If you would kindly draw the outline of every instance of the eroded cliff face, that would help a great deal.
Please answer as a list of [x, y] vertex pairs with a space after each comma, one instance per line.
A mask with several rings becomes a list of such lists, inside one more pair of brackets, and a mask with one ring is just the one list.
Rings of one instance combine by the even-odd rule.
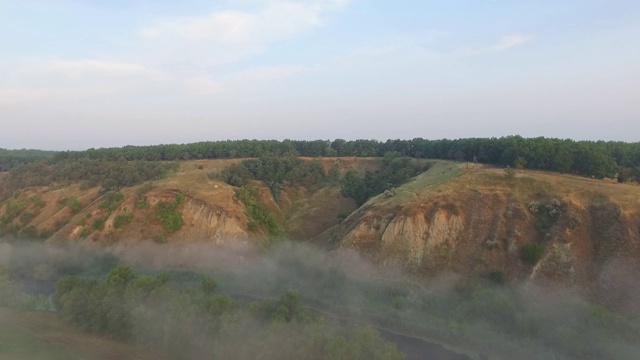
[[[640, 214], [639, 207], [640, 199], [631, 187], [618, 187], [613, 183], [607, 184], [617, 193], [582, 193], [581, 189], [568, 191], [538, 184], [539, 179], [521, 177], [510, 182], [490, 172], [481, 175], [470, 172], [442, 187], [404, 197], [409, 200], [398, 205], [394, 198], [403, 196], [403, 188], [371, 200], [331, 232], [330, 243], [337, 247], [357, 249], [382, 264], [398, 264], [409, 271], [426, 276], [434, 276], [446, 272], [453, 272], [478, 278], [487, 277], [492, 273], [500, 272], [510, 281], [523, 281], [554, 286], [594, 297], [599, 297], [622, 307], [638, 307], [633, 303], [640, 300], [640, 282], [636, 281], [640, 273]], [[541, 252], [540, 257], [530, 261], [524, 253], [526, 246], [538, 247]], [[490, 177], [486, 184], [479, 180], [483, 176]]]
[[[363, 253], [383, 265], [400, 266], [414, 274], [427, 277], [453, 271], [469, 279], [480, 279], [499, 272], [507, 281], [536, 283], [571, 290], [626, 308], [640, 308], [640, 214], [640, 186], [532, 171], [520, 172], [512, 179], [505, 177], [500, 169], [475, 165], [441, 163], [404, 185], [381, 194], [357, 209], [353, 201], [342, 196], [337, 186], [318, 189], [286, 188], [276, 202], [266, 186], [260, 186], [258, 199], [286, 230], [292, 240], [311, 239], [330, 248], [351, 248]], [[246, 206], [236, 197], [236, 188], [206, 176], [212, 171], [221, 169], [230, 163], [217, 161], [184, 162], [177, 173], [144, 189], [145, 185], [121, 190], [119, 201], [110, 201], [109, 194], [101, 194], [98, 188], [85, 189], [78, 185], [27, 189], [7, 200], [0, 207], [3, 227], [22, 237], [36, 237], [52, 240], [73, 240], [106, 245], [125, 240], [149, 240], [177, 244], [188, 241], [202, 241], [214, 243], [259, 241], [267, 235], [264, 231], [247, 229], [250, 221]], [[183, 225], [177, 229], [167, 228], [157, 215], [160, 204], [172, 204], [181, 217]], [[536, 250], [525, 254], [527, 246]]]
[[[102, 193], [98, 187], [84, 188], [79, 184], [49, 186], [24, 189], [0, 204], [0, 236], [3, 231], [21, 238], [60, 241], [68, 240], [107, 245], [122, 241], [150, 240], [162, 243], [169, 242], [201, 241], [214, 243], [262, 241], [267, 235], [266, 228], [250, 228], [250, 215], [245, 205], [238, 198], [235, 188], [210, 175], [239, 160], [226, 160], [184, 161], [176, 172], [165, 179], [122, 189], [117, 193]], [[329, 186], [311, 190], [300, 187], [286, 187], [276, 201], [268, 188], [257, 181], [252, 185], [257, 187], [258, 194], [255, 200], [276, 220], [287, 236], [296, 241], [304, 241], [317, 235], [336, 224], [339, 216], [344, 213], [348, 214], [356, 208], [354, 201], [343, 196], [338, 186]], [[360, 163], [353, 163], [356, 159], [338, 160], [344, 172], [351, 165], [368, 169], [379, 161], [374, 159], [357, 159]], [[181, 226], [175, 226], [176, 217], [162, 220], [158, 209], [169, 206], [179, 215]], [[337, 159], [325, 159], [326, 166], [335, 166]]]
[[[104, 209], [105, 198], [101, 197], [68, 220], [66, 225], [52, 235], [49, 240], [79, 240], [89, 242], [101, 242], [112, 243], [124, 240], [153, 240], [157, 242], [180, 241], [200, 241], [218, 243], [230, 241], [242, 241], [248, 239], [249, 234], [246, 228], [246, 216], [243, 205], [234, 197], [233, 191], [220, 190], [217, 202], [211, 202], [185, 194], [175, 189], [160, 189], [150, 191], [142, 196], [135, 195], [132, 191], [123, 191], [123, 199], [112, 209]], [[184, 199], [174, 209], [181, 215], [182, 226], [174, 231], [167, 231], [161, 219], [158, 218], [157, 207], [159, 203], [171, 204], [179, 193]], [[97, 227], [94, 221], [103, 221], [104, 225]], [[143, 206], [139, 201], [145, 201]], [[126, 216], [130, 217], [123, 221]]]

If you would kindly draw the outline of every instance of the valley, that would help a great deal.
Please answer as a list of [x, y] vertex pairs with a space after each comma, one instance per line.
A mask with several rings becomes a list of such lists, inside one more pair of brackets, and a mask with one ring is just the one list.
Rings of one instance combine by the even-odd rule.
[[[123, 262], [142, 272], [137, 278], [163, 271], [171, 272], [171, 292], [190, 284], [201, 274], [214, 276], [224, 297], [242, 294], [256, 300], [277, 297], [295, 288], [306, 307], [328, 319], [343, 320], [350, 325], [374, 326], [384, 340], [395, 342], [413, 360], [422, 350], [412, 350], [420, 339], [445, 345], [473, 358], [525, 358], [523, 351], [557, 353], [574, 359], [586, 344], [565, 333], [548, 305], [536, 310], [536, 304], [555, 304], [577, 315], [568, 331], [588, 322], [593, 334], [636, 327], [619, 322], [618, 314], [635, 317], [640, 313], [637, 259], [640, 255], [640, 187], [634, 184], [528, 169], [510, 172], [504, 168], [470, 162], [393, 157], [366, 157], [282, 158], [186, 160], [155, 165], [170, 168], [167, 174], [111, 190], [81, 181], [61, 181], [42, 186], [16, 187], [0, 208], [5, 242], [11, 247], [78, 248], [115, 257], [98, 270], [80, 271], [101, 282], [111, 266]], [[13, 280], [25, 283], [25, 289], [40, 289], [39, 282], [52, 283], [65, 276], [56, 267], [15, 265], [8, 256], [10, 274], [29, 273]], [[569, 343], [547, 339], [547, 345], [525, 339], [552, 322], [550, 334], [573, 338]], [[47, 250], [28, 261], [45, 262], [53, 256], [60, 250]], [[592, 323], [600, 306], [610, 325]], [[633, 346], [624, 344], [620, 359], [634, 353]], [[2, 320], [20, 317], [6, 309]], [[635, 329], [628, 332], [622, 343], [634, 338]], [[603, 352], [599, 341], [590, 345]], [[77, 269], [94, 266], [83, 263]]]

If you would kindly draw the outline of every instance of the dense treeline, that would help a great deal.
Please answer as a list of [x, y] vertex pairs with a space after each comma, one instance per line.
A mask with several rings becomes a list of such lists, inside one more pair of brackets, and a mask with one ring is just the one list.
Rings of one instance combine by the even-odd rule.
[[9, 170], [17, 166], [39, 161], [48, 160], [53, 158], [56, 152], [52, 151], [46, 151], [26, 149], [18, 150], [9, 150], [0, 148], [0, 172]]
[[46, 186], [56, 183], [72, 183], [81, 182], [90, 187], [101, 185], [107, 191], [135, 185], [147, 181], [161, 178], [176, 168], [177, 164], [157, 161], [102, 161], [90, 159], [79, 159], [75, 161], [58, 161], [53, 163], [41, 162], [36, 162], [18, 166], [12, 169], [3, 179], [0, 189], [7, 193], [17, 189], [33, 186]]
[[[252, 180], [259, 180], [269, 187], [276, 201], [286, 185], [297, 185], [307, 187], [311, 187], [324, 184], [327, 180], [327, 175], [321, 162], [317, 160], [305, 161], [299, 158], [292, 156], [277, 157], [271, 156], [262, 156], [256, 159], [245, 160], [240, 163], [231, 166], [223, 170], [220, 175], [223, 181], [231, 185], [239, 187], [247, 184]], [[333, 179], [337, 181], [339, 175], [333, 172]]]
[[[524, 138], [517, 135], [499, 138], [475, 138], [452, 140], [428, 140], [420, 138], [409, 140], [388, 140], [384, 142], [373, 140], [360, 140], [348, 141], [340, 139], [329, 141], [322, 140], [308, 141], [243, 140], [148, 146], [128, 146], [120, 148], [91, 149], [84, 151], [70, 151], [56, 154], [55, 161], [73, 159], [116, 160], [122, 158], [128, 160], [171, 160], [258, 157], [267, 154], [278, 156], [290, 155], [311, 157], [338, 156], [377, 157], [391, 151], [397, 152], [403, 156], [418, 158], [446, 159], [471, 162], [471, 161], [512, 167], [517, 162], [527, 168], [572, 173], [599, 178], [613, 177], [623, 173], [629, 175], [620, 180], [640, 180], [640, 170], [635, 169], [640, 166], [640, 143], [578, 141], [547, 138]], [[619, 170], [624, 168], [628, 169], [626, 173]]]
[[309, 188], [328, 185], [341, 185], [343, 195], [352, 198], [360, 206], [370, 198], [394, 187], [400, 186], [411, 178], [427, 170], [429, 165], [406, 156], [394, 151], [389, 151], [383, 156], [381, 169], [376, 171], [366, 171], [363, 175], [355, 170], [349, 170], [345, 175], [341, 177], [338, 167], [332, 167], [326, 172], [322, 163], [318, 160], [306, 161], [293, 156], [278, 157], [268, 156], [263, 156], [256, 159], [249, 159], [230, 166], [218, 174], [211, 174], [219, 177], [224, 181], [231, 185], [244, 188], [253, 180], [259, 180], [269, 187], [277, 202], [280, 194], [287, 185], [294, 185]]
[[365, 203], [368, 199], [403, 184], [413, 177], [429, 169], [429, 164], [419, 163], [415, 160], [405, 156], [401, 156], [396, 152], [389, 152], [385, 154], [382, 163], [382, 169], [378, 171], [367, 171], [363, 175], [354, 170], [348, 171], [343, 178], [342, 183], [342, 194], [355, 200], [357, 205], [360, 206]]
[[395, 345], [383, 342], [377, 332], [371, 328], [349, 329], [335, 329], [319, 316], [312, 314], [306, 309], [295, 291], [288, 291], [277, 299], [257, 300], [245, 305], [231, 297], [217, 294], [215, 279], [203, 275], [197, 285], [183, 280], [173, 284], [169, 273], [137, 276], [129, 266], [119, 266], [112, 269], [105, 281], [68, 276], [56, 282], [53, 303], [59, 316], [87, 331], [100, 332], [159, 350], [174, 359], [212, 358], [217, 359], [266, 359], [289, 358], [319, 359], [387, 359], [392, 360], [404, 358]]

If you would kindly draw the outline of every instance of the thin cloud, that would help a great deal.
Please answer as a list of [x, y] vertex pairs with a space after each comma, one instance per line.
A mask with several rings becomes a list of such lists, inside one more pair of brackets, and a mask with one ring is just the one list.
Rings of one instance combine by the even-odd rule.
[[531, 41], [533, 39], [529, 36], [520, 34], [513, 34], [507, 35], [502, 37], [499, 42], [485, 49], [485, 52], [498, 52], [502, 51], [525, 44]]
[[503, 36], [495, 43], [491, 45], [483, 47], [468, 47], [462, 48], [452, 53], [454, 56], [465, 57], [491, 53], [498, 53], [529, 43], [533, 39], [530, 35], [516, 34], [509, 34]]
[[208, 41], [216, 43], [229, 44], [243, 43], [247, 41], [255, 22], [255, 15], [236, 11], [224, 11], [210, 14], [204, 17], [188, 18], [182, 18], [158, 22], [155, 26], [147, 27], [140, 30], [140, 35], [145, 38], [154, 39], [173, 36], [183, 40], [192, 41]]
[[167, 64], [185, 63], [194, 64], [204, 67], [237, 62], [264, 52], [273, 44], [290, 39], [323, 24], [326, 16], [331, 13], [339, 10], [349, 3], [345, 0], [317, 0], [303, 3], [290, 1], [268, 1], [251, 11], [232, 9], [214, 12], [201, 16], [168, 18], [156, 20], [153, 24], [139, 29], [136, 47], [153, 56], [151, 60]]

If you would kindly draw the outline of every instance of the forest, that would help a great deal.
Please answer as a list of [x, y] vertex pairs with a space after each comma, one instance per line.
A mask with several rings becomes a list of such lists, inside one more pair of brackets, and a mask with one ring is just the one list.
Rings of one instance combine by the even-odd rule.
[[52, 159], [56, 152], [52, 151], [30, 150], [25, 149], [17, 150], [8, 150], [0, 148], [0, 171], [7, 171], [14, 167], [34, 162]]
[[421, 138], [409, 140], [318, 140], [313, 141], [295, 140], [241, 140], [211, 141], [186, 144], [171, 144], [148, 146], [127, 146], [116, 148], [89, 149], [84, 151], [45, 152], [41, 153], [0, 151], [0, 169], [5, 170], [29, 162], [45, 160], [55, 163], [84, 159], [108, 161], [129, 160], [160, 161], [196, 159], [239, 158], [252, 158], [266, 155], [279, 156], [330, 157], [381, 157], [388, 152], [396, 152], [403, 156], [417, 158], [442, 159], [535, 169], [569, 173], [598, 178], [616, 178], [620, 181], [640, 181], [640, 143], [593, 141], [579, 141], [539, 137], [535, 138], [524, 138], [520, 136], [508, 136], [499, 138], [481, 138], [428, 140]]

